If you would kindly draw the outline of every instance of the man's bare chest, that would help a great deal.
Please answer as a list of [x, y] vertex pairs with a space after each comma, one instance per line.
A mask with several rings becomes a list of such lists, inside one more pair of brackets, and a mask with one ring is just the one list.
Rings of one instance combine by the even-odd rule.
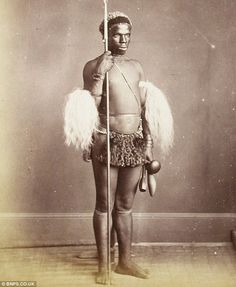
[[135, 69], [133, 65], [127, 64], [123, 64], [115, 63], [113, 67], [109, 72], [109, 83], [111, 86], [114, 85], [122, 85], [124, 84], [131, 87], [132, 89], [132, 85], [134, 87], [138, 84], [139, 80], [139, 74], [137, 70]]

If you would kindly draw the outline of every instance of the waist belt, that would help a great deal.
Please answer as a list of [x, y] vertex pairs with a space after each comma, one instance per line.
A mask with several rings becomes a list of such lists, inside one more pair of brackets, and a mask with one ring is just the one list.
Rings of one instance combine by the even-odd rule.
[[[95, 128], [95, 131], [98, 133], [106, 135], [107, 134], [107, 130], [106, 128], [102, 126], [98, 126], [98, 128]], [[140, 119], [140, 123], [138, 127], [138, 130], [135, 132], [130, 134], [137, 134], [141, 136], [142, 136], [142, 130], [143, 132], [142, 125], [142, 119]], [[110, 130], [110, 133], [117, 134], [126, 134], [124, 133], [118, 132], [113, 130]], [[128, 133], [127, 135], [129, 135]]]

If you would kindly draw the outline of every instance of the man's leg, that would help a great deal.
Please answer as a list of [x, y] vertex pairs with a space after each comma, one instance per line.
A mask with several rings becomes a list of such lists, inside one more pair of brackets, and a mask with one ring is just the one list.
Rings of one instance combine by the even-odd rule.
[[[107, 169], [106, 165], [100, 163], [96, 158], [96, 153], [99, 146], [99, 142], [98, 142], [92, 153], [92, 159], [94, 175], [95, 179], [96, 191], [96, 203], [93, 220], [94, 231], [96, 242], [98, 254], [98, 273], [96, 278], [96, 282], [100, 284], [108, 284], [107, 263], [107, 241], [108, 237], [107, 230]], [[114, 196], [116, 191], [118, 172], [118, 168], [111, 167], [111, 210], [114, 202]]]
[[[115, 266], [115, 252], [116, 236], [116, 231], [114, 225], [115, 224], [112, 224], [111, 231], [111, 240], [110, 244], [111, 252], [111, 269], [114, 270]], [[114, 215], [113, 214], [114, 212], [112, 211], [112, 219]]]
[[145, 279], [149, 278], [149, 274], [147, 270], [142, 269], [131, 260], [131, 249], [133, 229], [132, 214], [132, 208], [137, 186], [141, 171], [141, 166], [133, 168], [121, 168], [119, 171], [116, 196], [115, 199], [115, 214], [113, 217], [114, 225], [116, 229], [119, 249], [119, 262], [115, 272], [125, 274]]

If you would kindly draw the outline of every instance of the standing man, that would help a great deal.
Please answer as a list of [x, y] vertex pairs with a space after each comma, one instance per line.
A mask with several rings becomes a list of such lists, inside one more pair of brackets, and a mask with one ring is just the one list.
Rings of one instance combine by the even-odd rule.
[[[83, 69], [84, 89], [72, 93], [65, 109], [65, 132], [68, 144], [73, 143], [84, 148], [84, 160], [88, 161], [91, 155], [96, 188], [96, 202], [93, 220], [94, 231], [98, 253], [98, 271], [96, 282], [102, 284], [108, 284], [107, 267], [107, 170], [106, 164], [107, 160], [106, 137], [106, 105], [105, 74], [109, 71], [110, 122], [111, 188], [110, 192], [113, 226], [117, 234], [119, 258], [115, 272], [145, 279], [149, 277], [149, 272], [141, 268], [131, 260], [132, 227], [132, 208], [141, 172], [142, 165], [153, 160], [153, 137], [158, 136], [162, 148], [165, 152], [172, 144], [173, 135], [171, 111], [163, 94], [154, 86], [150, 83], [144, 83], [144, 74], [141, 64], [137, 61], [126, 56], [131, 37], [132, 23], [128, 16], [120, 12], [114, 12], [108, 14], [108, 47], [109, 51], [88, 62]], [[87, 97], [93, 107], [88, 112], [91, 121], [89, 139], [86, 144], [80, 139], [81, 134], [73, 125], [69, 119], [71, 115], [71, 109], [75, 109], [75, 105], [69, 103], [77, 96], [78, 108], [75, 116], [84, 109], [79, 99]], [[104, 37], [104, 22], [102, 22], [99, 29]], [[84, 112], [81, 121], [85, 120], [85, 112]], [[88, 151], [91, 146], [91, 153]], [[77, 135], [72, 133], [77, 131]], [[93, 121], [91, 118], [94, 113]]]

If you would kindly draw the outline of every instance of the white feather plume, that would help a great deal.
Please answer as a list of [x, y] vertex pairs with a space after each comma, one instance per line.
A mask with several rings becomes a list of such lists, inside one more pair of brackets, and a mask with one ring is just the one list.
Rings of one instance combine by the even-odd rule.
[[69, 94], [66, 103], [64, 111], [64, 133], [66, 137], [65, 143], [68, 145], [73, 144], [76, 148], [76, 149], [80, 148], [83, 150], [88, 150], [92, 143], [92, 135], [94, 131], [97, 127], [99, 122], [98, 113], [95, 102], [91, 95], [89, 91], [78, 88]]
[[145, 106], [145, 117], [148, 123], [149, 128], [154, 141], [158, 141], [160, 145], [161, 149], [164, 154], [167, 154], [169, 150], [173, 145], [174, 132], [173, 125], [173, 119], [171, 110], [168, 102], [166, 97], [163, 92], [150, 82], [146, 81], [140, 81], [139, 86], [145, 90], [146, 99]]

